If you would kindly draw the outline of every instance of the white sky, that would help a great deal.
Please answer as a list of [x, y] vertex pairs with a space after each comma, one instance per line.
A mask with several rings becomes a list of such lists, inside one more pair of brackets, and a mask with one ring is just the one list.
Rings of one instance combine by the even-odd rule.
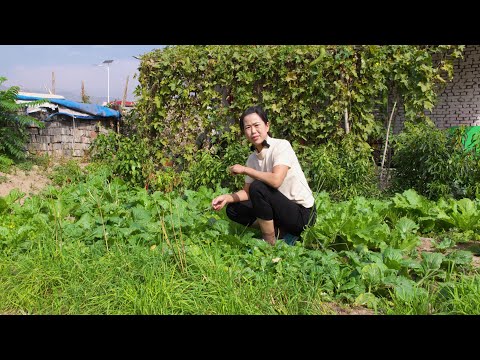
[[[21, 91], [39, 92], [48, 93], [47, 89], [52, 89], [52, 72], [55, 79], [55, 94], [63, 95], [70, 100], [80, 100], [81, 86], [83, 80], [86, 94], [91, 97], [101, 97], [106, 101], [109, 87], [110, 100], [122, 100], [128, 75], [127, 101], [135, 101], [133, 92], [138, 83], [134, 76], [138, 71], [140, 61], [134, 58], [157, 49], [164, 47], [164, 45], [0, 45], [0, 77], [6, 77], [7, 81], [2, 84], [3, 87], [19, 86]], [[97, 66], [105, 60], [113, 60], [109, 67]], [[74, 99], [72, 95], [79, 99]]]

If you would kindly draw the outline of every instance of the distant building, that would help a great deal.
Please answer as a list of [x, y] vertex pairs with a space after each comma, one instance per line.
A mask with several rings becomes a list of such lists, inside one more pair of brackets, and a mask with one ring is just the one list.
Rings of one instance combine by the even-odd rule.
[[125, 101], [122, 107], [122, 101], [120, 100], [116, 100], [112, 101], [108, 102], [110, 103], [104, 102], [103, 101], [102, 106], [105, 106], [118, 111], [129, 112], [135, 106], [135, 102], [131, 101]]
[[[67, 100], [63, 96], [59, 95], [36, 93], [19, 92], [16, 102], [25, 104], [24, 113], [45, 123], [45, 128], [40, 128], [35, 125], [29, 127], [30, 138], [27, 144], [27, 150], [32, 153], [64, 157], [81, 157], [85, 156], [92, 141], [101, 133], [106, 133], [110, 131], [118, 131], [122, 113], [111, 108], [93, 104], [88, 104]], [[28, 102], [45, 99], [45, 103], [29, 107]]]

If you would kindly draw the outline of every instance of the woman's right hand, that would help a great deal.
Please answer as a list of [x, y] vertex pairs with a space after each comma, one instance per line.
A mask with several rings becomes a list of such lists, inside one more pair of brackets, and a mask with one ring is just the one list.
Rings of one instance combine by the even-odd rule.
[[222, 209], [227, 203], [227, 199], [228, 195], [220, 195], [212, 200], [212, 208], [217, 211]]

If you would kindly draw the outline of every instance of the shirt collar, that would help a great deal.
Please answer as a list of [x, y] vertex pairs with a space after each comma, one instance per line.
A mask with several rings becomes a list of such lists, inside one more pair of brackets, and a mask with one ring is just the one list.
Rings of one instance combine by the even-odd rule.
[[254, 152], [256, 156], [259, 160], [263, 160], [265, 157], [270, 145], [271, 145], [271, 139], [267, 134], [267, 138], [266, 136], [265, 140], [267, 142], [268, 146], [263, 146], [262, 150], [259, 153], [254, 147]]

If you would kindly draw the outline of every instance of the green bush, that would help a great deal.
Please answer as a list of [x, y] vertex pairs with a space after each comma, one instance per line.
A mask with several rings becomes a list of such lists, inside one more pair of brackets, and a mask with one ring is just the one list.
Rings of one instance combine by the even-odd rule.
[[406, 122], [404, 132], [393, 136], [392, 141], [393, 154], [392, 159], [393, 174], [391, 190], [399, 192], [412, 188], [429, 199], [437, 199], [441, 197], [451, 197], [458, 199], [466, 197], [471, 199], [475, 198], [479, 190], [480, 176], [480, 157], [473, 146], [469, 151], [464, 148], [465, 129], [461, 127], [452, 131], [441, 130], [430, 124], [425, 123], [415, 124], [411, 122]]
[[0, 171], [6, 173], [8, 173], [9, 172], [11, 167], [14, 163], [14, 161], [6, 156], [0, 154]]
[[135, 130], [141, 138], [147, 138], [149, 146], [175, 162], [176, 167], [186, 171], [197, 159], [196, 152], [216, 145], [219, 132], [228, 144], [234, 143], [241, 134], [236, 123], [240, 114], [249, 106], [257, 104], [264, 107], [272, 124], [272, 134], [276, 137], [316, 146], [328, 141], [336, 141], [345, 136], [345, 114], [348, 113], [349, 134], [362, 142], [378, 135], [379, 126], [383, 127], [390, 97], [395, 96], [402, 103], [406, 119], [425, 119], [425, 110], [431, 110], [436, 99], [438, 85], [446, 83], [453, 77], [453, 60], [462, 56], [463, 46], [376, 45], [211, 45], [188, 45], [184, 46], [168, 46], [143, 55], [139, 68], [139, 85], [135, 91], [139, 99], [136, 105]]
[[154, 172], [151, 157], [143, 140], [134, 134], [127, 137], [117, 133], [111, 132], [107, 134], [100, 134], [91, 145], [90, 150], [90, 156], [93, 161], [105, 161], [111, 164], [114, 170], [114, 173], [133, 185], [141, 186], [145, 186], [149, 178], [151, 178]]
[[376, 172], [377, 168], [373, 158], [371, 147], [367, 143], [357, 141], [352, 137], [347, 136], [337, 143], [332, 142], [316, 147], [311, 147], [305, 148], [303, 154], [298, 154], [303, 169], [311, 188], [314, 192], [327, 191], [334, 200], [346, 200], [356, 196], [374, 196], [379, 194]]
[[230, 144], [224, 148], [213, 149], [215, 153], [212, 153], [208, 150], [204, 149], [200, 150], [195, 156], [195, 160], [191, 164], [189, 168], [185, 171], [186, 177], [185, 186], [190, 189], [196, 190], [203, 186], [214, 189], [219, 185], [232, 191], [235, 191], [243, 187], [245, 178], [244, 176], [232, 176], [229, 171], [229, 167], [235, 164], [240, 164], [244, 165], [250, 153], [249, 147], [242, 142], [238, 142]]
[[72, 183], [76, 183], [80, 182], [85, 179], [85, 175], [82, 169], [76, 160], [70, 159], [65, 164], [54, 166], [52, 174], [48, 176], [52, 181], [54, 185], [63, 186], [68, 185]]

